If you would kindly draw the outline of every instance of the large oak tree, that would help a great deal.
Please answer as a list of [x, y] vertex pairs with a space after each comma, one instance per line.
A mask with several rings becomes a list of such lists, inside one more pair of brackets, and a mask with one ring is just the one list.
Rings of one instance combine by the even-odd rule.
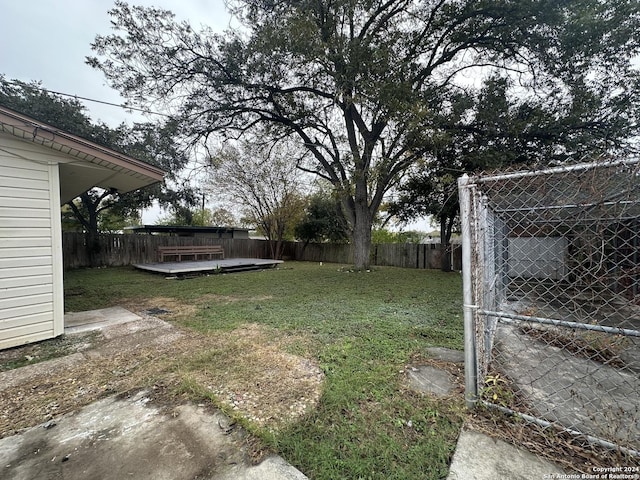
[[110, 84], [137, 105], [168, 108], [183, 125], [183, 134], [198, 143], [217, 132], [232, 138], [255, 128], [265, 128], [273, 138], [294, 137], [309, 151], [313, 160], [297, 167], [316, 173], [333, 184], [352, 232], [356, 269], [368, 267], [372, 220], [385, 196], [408, 168], [432, 150], [439, 131], [433, 117], [449, 108], [448, 99], [457, 88], [474, 88], [465, 72], [477, 74], [489, 70], [503, 70], [519, 80], [519, 89], [525, 94], [552, 98], [568, 97], [577, 89], [612, 91], [636, 80], [629, 60], [638, 53], [639, 5], [635, 0], [311, 0], [235, 0], [229, 5], [241, 27], [220, 35], [205, 27], [196, 32], [189, 24], [175, 21], [171, 13], [160, 9], [133, 7], [119, 1], [111, 12], [116, 33], [97, 37], [93, 47], [97, 56], [87, 61], [104, 72]]

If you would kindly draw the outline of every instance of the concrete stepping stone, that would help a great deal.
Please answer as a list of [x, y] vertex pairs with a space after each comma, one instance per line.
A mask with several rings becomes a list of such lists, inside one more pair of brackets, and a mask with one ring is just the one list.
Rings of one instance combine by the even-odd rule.
[[527, 451], [475, 431], [463, 430], [460, 435], [450, 468], [447, 480], [486, 480], [505, 479], [514, 480], [574, 478], [588, 478], [580, 475], [570, 476], [556, 465], [538, 457]]
[[441, 347], [430, 347], [426, 349], [427, 354], [434, 359], [450, 363], [460, 364], [464, 364], [464, 351], [455, 350]]
[[455, 387], [455, 377], [444, 370], [428, 365], [421, 365], [408, 368], [407, 375], [410, 387], [417, 391], [433, 394], [439, 396], [446, 396], [452, 394]]

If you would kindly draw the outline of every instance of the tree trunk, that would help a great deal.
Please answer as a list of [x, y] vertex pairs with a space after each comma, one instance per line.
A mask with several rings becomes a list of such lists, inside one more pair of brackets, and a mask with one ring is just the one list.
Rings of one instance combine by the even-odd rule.
[[354, 268], [359, 271], [370, 269], [370, 263], [371, 237], [372, 220], [366, 194], [366, 187], [356, 186], [356, 196], [354, 206], [353, 236], [354, 258]]
[[270, 254], [270, 258], [275, 260], [277, 256], [276, 251], [277, 247], [276, 246], [276, 240], [272, 238], [269, 236], [267, 236], [267, 239], [269, 247]]
[[86, 247], [91, 267], [95, 268], [101, 266], [100, 255], [101, 251], [101, 247], [99, 239], [97, 203], [95, 204], [89, 200], [86, 200], [89, 216], [88, 223], [89, 225], [86, 231]]
[[275, 251], [273, 259], [276, 260], [281, 260], [282, 258], [284, 247], [284, 243], [282, 239], [277, 239], [275, 242]]
[[451, 243], [441, 243], [441, 271], [446, 272], [452, 272], [451, 257]]
[[441, 239], [441, 271], [446, 272], [452, 272], [451, 257], [451, 237], [453, 225], [455, 217], [442, 216], [440, 221], [441, 233], [440, 231]]
[[87, 217], [85, 218], [73, 201], [67, 203], [70, 207], [76, 217], [83, 226], [85, 233], [85, 247], [90, 266], [95, 267], [100, 266], [100, 254], [101, 248], [99, 240], [98, 221], [99, 207], [100, 203], [109, 193], [105, 192], [94, 201], [88, 191], [80, 195], [81, 201], [87, 210]]
[[359, 271], [370, 269], [371, 232], [371, 224], [361, 220], [362, 221], [356, 221], [353, 238], [354, 242], [354, 268]]
[[101, 259], [100, 257], [101, 247], [99, 239], [99, 235], [96, 228], [95, 230], [86, 230], [85, 234], [86, 248], [87, 255], [89, 259], [90, 266], [93, 268], [101, 266]]

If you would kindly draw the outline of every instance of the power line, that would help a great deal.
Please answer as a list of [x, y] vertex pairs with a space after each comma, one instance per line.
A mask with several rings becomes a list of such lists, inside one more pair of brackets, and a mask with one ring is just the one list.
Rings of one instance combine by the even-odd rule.
[[136, 107], [128, 106], [121, 104], [117, 104], [110, 102], [83, 97], [81, 96], [68, 94], [45, 89], [44, 90], [57, 95], [66, 96], [87, 101], [111, 106], [121, 108], [127, 110], [131, 110], [138, 111], [144, 113], [163, 116], [169, 117], [170, 115], [163, 113], [153, 111]]
[[[165, 113], [156, 112], [151, 110], [119, 104], [114, 103], [71, 94], [50, 90], [33, 84], [29, 84], [29, 87], [38, 89], [39, 90], [57, 95], [69, 97], [79, 99], [90, 102], [98, 103], [119, 108], [126, 110], [131, 110], [140, 112], [148, 114], [158, 115], [167, 117], [171, 116]], [[22, 82], [8, 81], [6, 82], [15, 85], [22, 85]]]

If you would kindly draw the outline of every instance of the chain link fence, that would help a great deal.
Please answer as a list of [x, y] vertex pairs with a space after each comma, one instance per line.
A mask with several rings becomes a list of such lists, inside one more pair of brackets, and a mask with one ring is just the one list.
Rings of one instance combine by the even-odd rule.
[[585, 445], [598, 444], [636, 456], [640, 455], [640, 159], [628, 161], [598, 162], [536, 171], [462, 177], [459, 183], [463, 237], [463, 260], [467, 405], [472, 406], [479, 402], [517, 415], [552, 431], [560, 430], [584, 441]]

